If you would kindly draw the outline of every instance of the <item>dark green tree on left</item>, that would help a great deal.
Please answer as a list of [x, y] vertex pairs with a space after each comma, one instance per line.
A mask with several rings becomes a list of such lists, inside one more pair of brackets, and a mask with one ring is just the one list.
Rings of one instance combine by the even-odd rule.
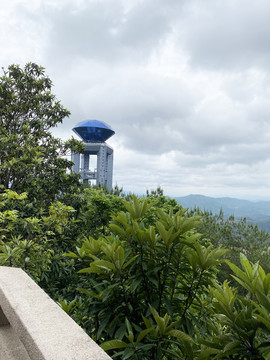
[[0, 192], [10, 189], [19, 193], [27, 192], [29, 201], [45, 208], [53, 201], [60, 197], [64, 198], [67, 193], [72, 194], [79, 185], [78, 175], [70, 172], [73, 163], [65, 157], [70, 150], [82, 151], [82, 144], [74, 139], [64, 142], [52, 135], [50, 130], [62, 122], [64, 118], [69, 116], [70, 112], [61, 105], [52, 92], [52, 82], [43, 68], [33, 63], [27, 63], [23, 69], [16, 65], [10, 65], [7, 70], [3, 69], [3, 74], [0, 78]]

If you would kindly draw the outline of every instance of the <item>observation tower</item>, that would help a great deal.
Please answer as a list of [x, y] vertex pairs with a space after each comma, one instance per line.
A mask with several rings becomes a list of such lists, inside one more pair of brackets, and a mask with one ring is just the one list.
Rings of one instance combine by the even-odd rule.
[[113, 149], [105, 141], [115, 134], [111, 127], [102, 121], [94, 120], [84, 120], [86, 121], [79, 122], [72, 130], [82, 139], [85, 149], [83, 154], [73, 153], [72, 152], [71, 159], [74, 163], [72, 170], [77, 173], [80, 173], [84, 183], [88, 183], [90, 181], [96, 181], [96, 184], [105, 185], [108, 189], [112, 189], [113, 159]]

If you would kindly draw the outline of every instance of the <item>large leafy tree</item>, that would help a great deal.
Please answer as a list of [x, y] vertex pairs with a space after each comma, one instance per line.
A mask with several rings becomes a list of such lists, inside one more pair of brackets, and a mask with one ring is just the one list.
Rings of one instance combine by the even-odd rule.
[[[227, 250], [221, 248], [213, 249], [208, 240], [200, 241], [201, 234], [196, 233], [195, 228], [199, 222], [199, 217], [186, 216], [186, 210], [182, 209], [174, 213], [172, 207], [169, 211], [155, 207], [149, 198], [139, 199], [133, 195], [132, 201], [124, 202], [126, 210], [118, 213], [109, 225], [112, 234], [95, 239], [90, 236], [84, 240], [81, 247], [77, 247], [76, 252], [68, 252], [68, 256], [77, 260], [78, 264], [81, 268], [83, 288], [79, 289], [86, 296], [73, 316], [90, 334], [96, 340], [102, 343], [103, 348], [110, 351], [114, 358], [146, 360], [195, 359], [197, 348], [192, 338], [196, 338], [198, 329], [203, 334], [203, 326], [206, 320], [206, 310], [211, 304], [206, 287], [216, 282], [216, 266], [220, 264]], [[66, 302], [62, 308], [68, 309]]]
[[8, 188], [19, 193], [27, 191], [29, 201], [49, 204], [58, 195], [74, 189], [80, 183], [76, 174], [67, 174], [67, 169], [71, 169], [72, 163], [65, 156], [71, 148], [81, 151], [80, 143], [73, 139], [65, 143], [51, 134], [50, 130], [65, 119], [71, 113], [62, 106], [51, 91], [53, 83], [45, 73], [44, 68], [32, 63], [27, 63], [23, 69], [16, 65], [10, 65], [7, 70], [3, 70], [3, 74], [0, 80], [0, 187], [2, 191]]

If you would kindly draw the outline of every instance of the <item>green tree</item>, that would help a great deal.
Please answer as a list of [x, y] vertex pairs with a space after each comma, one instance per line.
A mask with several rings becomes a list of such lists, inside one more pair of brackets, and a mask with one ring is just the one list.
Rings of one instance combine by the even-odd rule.
[[84, 287], [80, 290], [85, 296], [81, 319], [88, 319], [81, 324], [94, 339], [102, 343], [103, 348], [112, 352], [116, 358], [127, 359], [193, 359], [198, 347], [194, 341], [197, 330], [206, 331], [203, 327], [207, 308], [210, 304], [206, 287], [216, 279], [216, 266], [220, 264], [227, 250], [221, 248], [213, 249], [208, 240], [200, 241], [201, 235], [194, 230], [199, 223], [199, 217], [190, 217], [185, 214], [186, 210], [180, 209], [175, 213], [171, 210], [157, 208], [146, 198], [139, 199], [134, 196], [132, 201], [125, 201], [126, 211], [121, 211], [113, 218], [109, 226], [112, 234], [95, 239], [91, 236], [85, 239], [77, 251], [68, 253], [69, 257], [76, 259], [80, 264]]
[[15, 192], [7, 189], [4, 193], [0, 193], [0, 266], [10, 266], [19, 267], [27, 271], [29, 275], [38, 281], [49, 271], [52, 258], [54, 252], [49, 243], [53, 233], [51, 229], [42, 227], [42, 222], [40, 218], [36, 217], [28, 217], [22, 209], [27, 208], [27, 194], [23, 193], [19, 195]]
[[[213, 331], [210, 338], [201, 338], [201, 343], [205, 346], [200, 355], [200, 359], [212, 359], [259, 360], [270, 359], [270, 273], [266, 274], [263, 269], [258, 263], [254, 264], [248, 261], [245, 255], [241, 254], [240, 261], [242, 269], [230, 262], [227, 262], [233, 273], [233, 277], [240, 286], [238, 290], [230, 287], [228, 281], [224, 281], [223, 285], [215, 284], [210, 290], [213, 296], [213, 314], [216, 321], [211, 320], [208, 325]], [[239, 290], [243, 287], [247, 295], [244, 296], [240, 295]]]
[[78, 235], [79, 231], [78, 223], [74, 217], [76, 211], [71, 207], [57, 201], [51, 204], [46, 212], [29, 216], [29, 206], [31, 207], [26, 193], [19, 194], [9, 189], [0, 194], [0, 266], [6, 266], [19, 267], [26, 271], [53, 299], [58, 300], [59, 297], [64, 297], [68, 299], [73, 299], [75, 295], [79, 276], [74, 265], [74, 260], [64, 256], [64, 252], [72, 246], [75, 246], [75, 239]]
[[123, 198], [113, 194], [108, 193], [107, 189], [104, 189], [100, 187], [87, 187], [83, 189], [80, 197], [81, 205], [80, 211], [78, 216], [78, 220], [80, 221], [81, 236], [89, 236], [98, 237], [102, 234], [108, 234], [110, 230], [108, 226], [112, 216], [117, 214], [119, 211], [124, 209]]
[[[237, 219], [232, 216], [225, 218], [222, 211], [218, 214], [214, 214], [206, 211], [202, 212], [198, 209], [190, 211], [190, 214], [202, 215], [202, 220], [201, 225], [198, 227], [198, 231], [202, 233], [204, 237], [211, 240], [213, 246], [224, 246], [231, 250], [226, 257], [233, 263], [240, 266], [240, 254], [244, 253], [250, 261], [254, 263], [259, 262], [266, 272], [270, 272], [269, 256], [270, 254], [270, 234], [264, 231], [259, 229], [257, 225], [249, 224], [245, 218]], [[223, 284], [223, 281], [230, 278], [230, 269], [224, 264], [222, 264], [219, 274], [219, 279]], [[236, 284], [232, 278], [234, 284]]]
[[69, 116], [70, 112], [64, 108], [52, 93], [52, 81], [45, 74], [44, 68], [32, 63], [27, 63], [23, 69], [16, 65], [9, 66], [7, 70], [3, 70], [3, 75], [0, 80], [0, 190], [10, 189], [19, 193], [27, 192], [29, 201], [48, 204], [55, 199], [57, 195], [74, 191], [74, 187], [79, 186], [79, 180], [77, 174], [67, 174], [67, 170], [71, 168], [72, 162], [64, 157], [71, 148], [80, 152], [82, 151], [81, 143], [73, 139], [65, 143], [51, 135], [50, 129], [61, 123], [65, 117]]

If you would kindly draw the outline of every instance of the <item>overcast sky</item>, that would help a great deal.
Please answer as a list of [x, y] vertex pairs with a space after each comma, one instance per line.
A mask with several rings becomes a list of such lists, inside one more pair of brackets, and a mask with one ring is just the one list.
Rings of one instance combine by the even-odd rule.
[[142, 194], [161, 185], [166, 195], [175, 196], [198, 194], [217, 197], [226, 196], [249, 199], [270, 200], [270, 0], [51, 0], [0, 0], [0, 64], [4, 67], [14, 63], [22, 65], [31, 61], [43, 66], [54, 84], [53, 90], [57, 97], [72, 114], [54, 133], [65, 140], [73, 135], [72, 129], [80, 120], [93, 119], [105, 121], [117, 132], [108, 142], [114, 149], [114, 182], [126, 190]]

